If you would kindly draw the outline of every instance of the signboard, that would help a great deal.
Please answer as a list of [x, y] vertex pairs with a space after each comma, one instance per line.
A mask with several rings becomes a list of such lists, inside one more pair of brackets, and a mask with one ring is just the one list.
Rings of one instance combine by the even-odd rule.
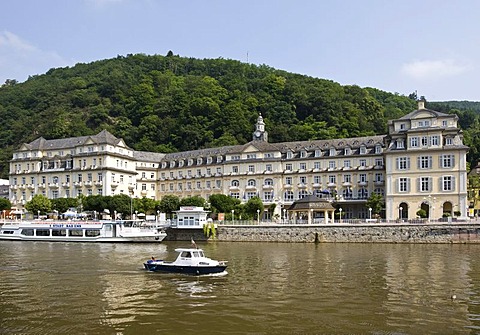
[[224, 221], [225, 219], [225, 213], [218, 213], [218, 220], [220, 221]]

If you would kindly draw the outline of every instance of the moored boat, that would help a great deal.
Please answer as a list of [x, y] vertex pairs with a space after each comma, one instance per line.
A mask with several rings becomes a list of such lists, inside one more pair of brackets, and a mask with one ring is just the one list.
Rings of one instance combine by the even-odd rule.
[[171, 273], [178, 273], [194, 275], [200, 275], [220, 273], [224, 272], [227, 267], [227, 261], [221, 261], [213, 260], [205, 256], [204, 251], [198, 248], [178, 248], [174, 250], [178, 253], [176, 260], [174, 261], [157, 260], [153, 258], [145, 262], [144, 265], [145, 269], [149, 271]]
[[160, 242], [166, 237], [166, 233], [163, 228], [149, 224], [142, 220], [80, 221], [35, 221], [20, 221], [4, 222], [0, 229], [0, 240], [34, 241], [69, 242]]

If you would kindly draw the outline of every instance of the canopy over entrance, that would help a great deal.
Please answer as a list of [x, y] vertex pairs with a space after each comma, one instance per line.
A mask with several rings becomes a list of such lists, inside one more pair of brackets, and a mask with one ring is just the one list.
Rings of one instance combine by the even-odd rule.
[[314, 218], [316, 217], [316, 213], [323, 213], [323, 218], [320, 217], [320, 220], [323, 220], [323, 223], [329, 223], [331, 217], [331, 223], [334, 223], [334, 213], [335, 209], [329, 200], [320, 198], [315, 195], [309, 195], [305, 197], [296, 201], [287, 209], [289, 218], [293, 220], [295, 224], [299, 219], [303, 222], [304, 218], [308, 218], [306, 223], [311, 224], [315, 223]]

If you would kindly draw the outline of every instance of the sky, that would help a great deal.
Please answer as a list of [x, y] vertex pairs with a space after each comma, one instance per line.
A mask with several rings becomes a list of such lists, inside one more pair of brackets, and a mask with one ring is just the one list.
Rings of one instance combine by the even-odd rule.
[[286, 71], [334, 81], [344, 85], [357, 85], [405, 95], [415, 92], [429, 101], [463, 100], [480, 101], [480, 90], [477, 83], [480, 79], [480, 1], [476, 0], [362, 0], [135, 0], [4, 0], [0, 5], [0, 85], [10, 78], [22, 82], [32, 75], [43, 74], [52, 68], [66, 67], [129, 54], [166, 55], [170, 50], [181, 57], [231, 59], [258, 65], [263, 64]]

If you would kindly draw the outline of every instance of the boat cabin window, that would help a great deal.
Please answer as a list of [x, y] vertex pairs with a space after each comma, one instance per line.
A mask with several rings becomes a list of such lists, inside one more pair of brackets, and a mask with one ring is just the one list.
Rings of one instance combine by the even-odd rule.
[[72, 229], [70, 230], [69, 231], [69, 236], [82, 237], [83, 237], [83, 231], [80, 229]]
[[191, 258], [192, 257], [190, 252], [186, 251], [183, 251], [181, 255], [181, 257]]
[[36, 232], [36, 236], [50, 236], [50, 230], [48, 229], [37, 229]]
[[6, 231], [3, 231], [2, 234], [14, 234], [14, 231], [10, 230]]
[[53, 229], [52, 232], [52, 236], [66, 236], [66, 230], [64, 229]]
[[34, 230], [32, 229], [22, 229], [21, 234], [27, 236], [33, 236], [34, 234]]
[[85, 236], [90, 237], [95, 237], [100, 235], [100, 230], [98, 229], [89, 229], [85, 230]]

